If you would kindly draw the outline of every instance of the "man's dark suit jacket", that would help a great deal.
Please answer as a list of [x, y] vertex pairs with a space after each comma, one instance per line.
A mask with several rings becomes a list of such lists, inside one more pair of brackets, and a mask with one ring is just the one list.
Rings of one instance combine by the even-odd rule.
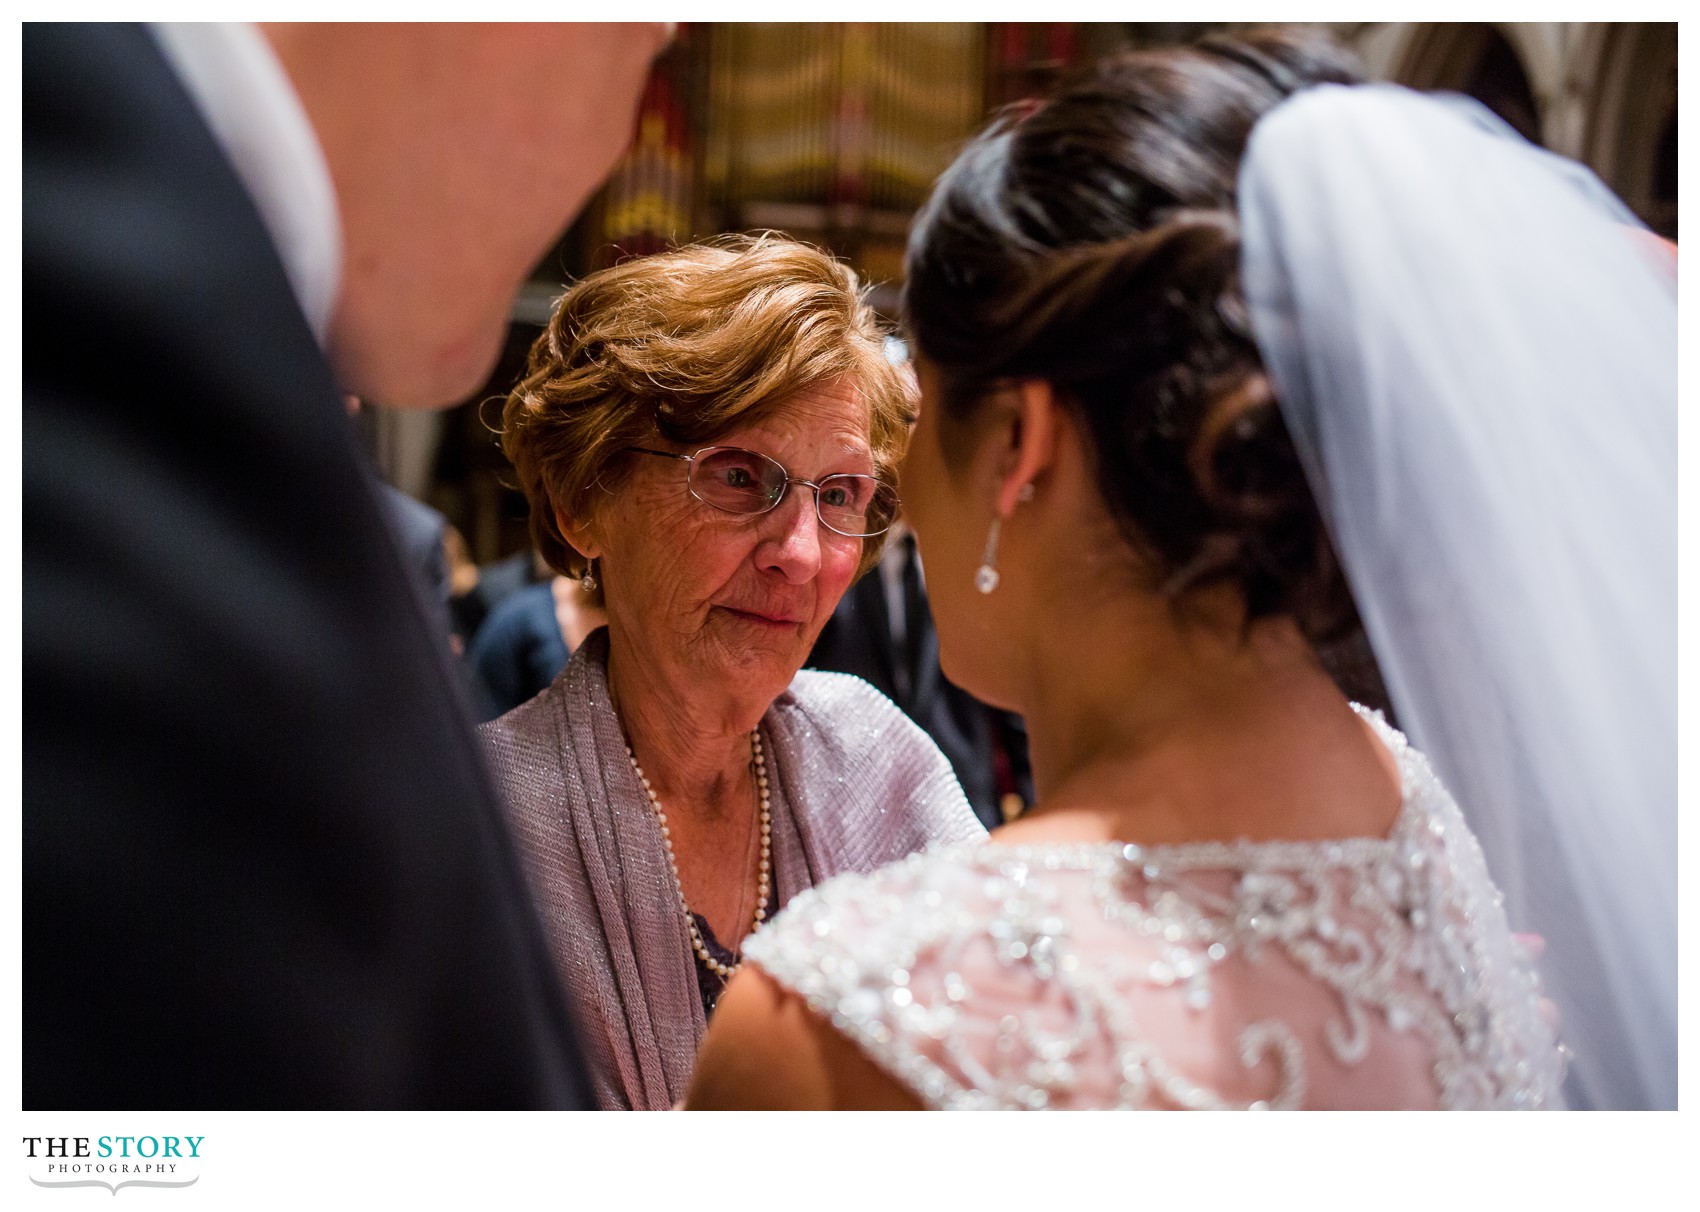
[[24, 492], [23, 1106], [32, 1108], [587, 1106], [584, 1078], [537, 920], [451, 680], [381, 516], [347, 416], [255, 208], [149, 36], [141, 27], [25, 27], [23, 34]]
[[450, 610], [451, 588], [444, 541], [447, 521], [441, 513], [381, 480], [377, 485], [380, 508], [399, 542], [405, 564], [414, 583], [423, 592], [425, 612], [435, 636], [446, 644], [454, 629]]
[[938, 665], [938, 638], [923, 600], [908, 623], [917, 630], [913, 669], [900, 676], [899, 667], [910, 659], [893, 645], [889, 611], [878, 569], [868, 572], [845, 594], [816, 641], [805, 666], [858, 675], [886, 695], [929, 734], [950, 762], [976, 815], [989, 829], [1003, 823], [997, 762], [999, 749], [1010, 766], [1006, 774], [1012, 789], [1029, 802], [1033, 799], [1024, 728], [1019, 717], [989, 707], [946, 679]]

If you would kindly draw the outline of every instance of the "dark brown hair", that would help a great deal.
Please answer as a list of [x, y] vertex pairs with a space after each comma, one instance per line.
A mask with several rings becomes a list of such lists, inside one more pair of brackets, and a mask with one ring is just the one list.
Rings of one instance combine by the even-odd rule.
[[1177, 596], [1198, 585], [1231, 582], [1240, 587], [1250, 619], [1290, 614], [1313, 639], [1327, 639], [1355, 625], [1355, 611], [1251, 336], [1240, 286], [1236, 182], [1241, 155], [1256, 120], [1288, 95], [1312, 83], [1356, 81], [1353, 61], [1319, 33], [1298, 31], [1216, 36], [1192, 46], [1126, 54], [1067, 84], [1038, 109], [1002, 115], [975, 138], [941, 179], [913, 226], [906, 261], [905, 315], [919, 353], [939, 371], [947, 451], [960, 444], [991, 386], [1022, 378], [1046, 380], [1084, 423], [1099, 489], [1127, 542], [1153, 567], [1156, 585]]
[[[894, 484], [913, 413], [908, 372], [887, 359], [883, 331], [853, 270], [816, 247], [771, 234], [726, 237], [633, 260], [588, 276], [561, 297], [547, 326], [530, 351], [526, 375], [510, 394], [503, 410], [502, 443], [530, 505], [530, 526], [537, 549], [550, 566], [567, 575], [580, 575], [586, 562], [561, 533], [554, 507], [572, 518], [587, 518], [594, 488], [614, 487], [626, 465], [621, 452], [661, 437], [682, 445], [707, 445], [741, 424], [756, 422], [803, 389], [842, 378], [854, 382], [868, 408], [868, 436], [877, 475]], [[877, 561], [884, 539], [864, 539], [861, 571]]]

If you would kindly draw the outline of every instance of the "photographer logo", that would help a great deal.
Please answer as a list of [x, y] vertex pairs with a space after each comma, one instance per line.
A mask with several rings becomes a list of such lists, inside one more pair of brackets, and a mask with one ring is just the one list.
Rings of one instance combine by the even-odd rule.
[[125, 1187], [182, 1188], [198, 1183], [204, 1136], [168, 1134], [145, 1135], [57, 1136], [28, 1136], [21, 1138], [30, 1181], [41, 1188], [101, 1187], [115, 1195]]

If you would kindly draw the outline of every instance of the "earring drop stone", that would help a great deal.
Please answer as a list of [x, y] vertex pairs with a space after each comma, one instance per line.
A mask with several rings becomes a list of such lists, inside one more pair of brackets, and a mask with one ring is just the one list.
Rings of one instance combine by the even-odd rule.
[[998, 587], [1001, 578], [995, 564], [1002, 518], [994, 515], [991, 522], [981, 564], [976, 571], [974, 581], [979, 592], [984, 595], [989, 595]]

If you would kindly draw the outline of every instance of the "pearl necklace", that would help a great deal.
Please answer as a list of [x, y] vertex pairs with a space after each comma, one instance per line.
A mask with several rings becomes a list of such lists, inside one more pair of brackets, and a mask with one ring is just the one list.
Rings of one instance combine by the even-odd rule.
[[[629, 761], [647, 796], [657, 819], [681, 910], [688, 928], [693, 951], [698, 959], [724, 982], [735, 972], [741, 960], [729, 965], [720, 963], [709, 951], [685, 897], [673, 849], [668, 822], [660, 800], [641, 768], [628, 741], [626, 748]], [[763, 748], [758, 729], [750, 733], [753, 766], [759, 801], [760, 855], [758, 870], [757, 895], [752, 931], [762, 925], [769, 900], [771, 884], [771, 824], [770, 795]]]

